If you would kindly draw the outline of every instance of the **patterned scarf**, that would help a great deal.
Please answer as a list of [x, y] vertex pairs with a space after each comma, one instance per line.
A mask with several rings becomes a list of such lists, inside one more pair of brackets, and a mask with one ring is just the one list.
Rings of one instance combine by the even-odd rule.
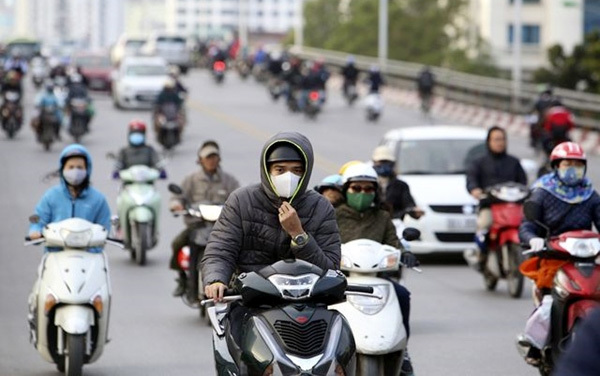
[[551, 172], [541, 177], [532, 185], [532, 189], [539, 188], [543, 189], [562, 201], [571, 204], [576, 204], [585, 201], [591, 197], [594, 191], [590, 180], [586, 176], [577, 186], [569, 186], [562, 183], [557, 177], [555, 172]]

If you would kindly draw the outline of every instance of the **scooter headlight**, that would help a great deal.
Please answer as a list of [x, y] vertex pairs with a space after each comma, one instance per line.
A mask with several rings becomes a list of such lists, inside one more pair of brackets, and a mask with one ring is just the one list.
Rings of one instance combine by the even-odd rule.
[[394, 268], [398, 268], [400, 260], [399, 257], [399, 253], [395, 253], [397, 254], [392, 254], [385, 256], [381, 261], [380, 260], [379, 267], [383, 269]]
[[566, 274], [563, 270], [559, 270], [555, 276], [554, 284], [555, 284], [554, 288], [557, 293], [560, 297], [564, 299], [569, 295], [569, 291], [573, 290], [578, 291], [582, 289], [576, 282], [571, 280]]
[[319, 277], [319, 276], [313, 273], [296, 276], [281, 275], [277, 274], [273, 275], [268, 278], [271, 283], [277, 288], [283, 298], [294, 300], [304, 299], [310, 297], [313, 288]]
[[571, 253], [575, 256], [584, 258], [591, 257], [595, 256], [600, 250], [600, 241], [597, 239], [582, 239], [575, 242], [572, 249]]
[[373, 295], [381, 296], [381, 299], [374, 297], [358, 295], [347, 295], [346, 300], [354, 307], [360, 311], [368, 315], [374, 315], [381, 311], [385, 306], [389, 297], [389, 293], [390, 293], [388, 284], [384, 284], [380, 285], [372, 285], [373, 291]]
[[91, 229], [87, 229], [83, 231], [76, 232], [65, 228], [60, 229], [60, 234], [66, 247], [79, 248], [84, 248], [88, 246], [92, 238], [93, 234]]
[[346, 256], [342, 256], [341, 261], [341, 269], [344, 270], [350, 270], [353, 268], [353, 264], [351, 259], [350, 258]]

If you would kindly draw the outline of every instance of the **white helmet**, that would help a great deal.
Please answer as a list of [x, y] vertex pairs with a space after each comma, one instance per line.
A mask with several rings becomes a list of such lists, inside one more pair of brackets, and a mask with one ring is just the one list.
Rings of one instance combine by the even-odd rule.
[[357, 163], [351, 165], [347, 167], [343, 174], [342, 178], [342, 182], [344, 185], [350, 182], [357, 181], [365, 181], [372, 182], [377, 184], [378, 180], [377, 178], [377, 174], [373, 167], [368, 164], [364, 163]]
[[396, 158], [390, 148], [384, 145], [380, 145], [374, 149], [372, 156], [372, 160], [375, 162], [382, 161], [386, 161], [395, 162]]

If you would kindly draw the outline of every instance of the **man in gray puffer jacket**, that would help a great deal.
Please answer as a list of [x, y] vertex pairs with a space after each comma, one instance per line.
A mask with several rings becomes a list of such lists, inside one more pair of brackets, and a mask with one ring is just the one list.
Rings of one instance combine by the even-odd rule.
[[340, 238], [334, 210], [329, 201], [315, 191], [306, 189], [312, 172], [314, 156], [310, 141], [304, 136], [296, 132], [280, 132], [270, 139], [263, 148], [260, 160], [261, 183], [240, 188], [231, 194], [225, 204], [221, 214], [211, 233], [202, 261], [202, 274], [206, 297], [221, 301], [225, 290], [234, 273], [256, 271], [279, 260], [290, 258], [302, 259], [324, 269], [339, 269], [341, 254]]

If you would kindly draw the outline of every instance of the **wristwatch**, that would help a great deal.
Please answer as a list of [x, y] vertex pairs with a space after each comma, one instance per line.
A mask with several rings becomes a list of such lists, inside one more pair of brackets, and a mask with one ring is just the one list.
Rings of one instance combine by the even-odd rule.
[[302, 232], [304, 233], [299, 234], [292, 238], [292, 245], [300, 247], [306, 245], [309, 239], [308, 235], [306, 232]]

